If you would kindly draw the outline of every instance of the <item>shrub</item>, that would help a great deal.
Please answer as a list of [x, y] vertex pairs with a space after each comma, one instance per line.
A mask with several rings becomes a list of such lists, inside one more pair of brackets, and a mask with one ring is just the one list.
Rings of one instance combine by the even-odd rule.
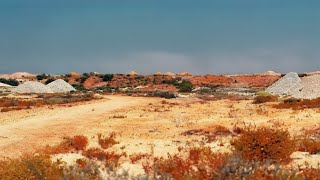
[[320, 108], [320, 98], [314, 99], [306, 99], [302, 100], [296, 99], [289, 98], [291, 99], [286, 100], [283, 102], [273, 106], [274, 108], [281, 109], [289, 109], [298, 110], [310, 108]]
[[213, 153], [209, 147], [197, 147], [189, 150], [188, 155], [185, 159], [181, 155], [175, 154], [177, 155], [170, 156], [166, 159], [159, 159], [156, 163], [156, 167], [159, 173], [163, 177], [168, 177], [164, 179], [168, 179], [212, 179], [216, 174], [217, 170], [221, 168], [225, 161], [227, 155], [221, 154], [217, 154]]
[[303, 169], [300, 174], [303, 178], [304, 179], [316, 180], [320, 179], [320, 169], [318, 168], [305, 168], [307, 169]]
[[103, 134], [98, 134], [98, 142], [101, 147], [101, 148], [106, 149], [107, 149], [113, 146], [114, 145], [120, 143], [115, 140], [116, 136], [116, 134], [114, 133], [110, 133], [109, 135], [105, 137], [103, 136], [101, 135]]
[[113, 79], [114, 75], [112, 74], [105, 74], [102, 76], [102, 80], [106, 82], [109, 81], [111, 81]]
[[165, 92], [157, 91], [153, 93], [153, 96], [164, 98], [169, 99], [176, 98], [176, 95], [174, 93], [170, 92]]
[[89, 77], [91, 75], [88, 73], [83, 73], [84, 78], [85, 77]]
[[44, 74], [40, 74], [36, 76], [37, 80], [39, 80], [39, 81], [47, 78], [48, 76], [47, 75], [43, 73]]
[[80, 83], [84, 83], [89, 77], [90, 76], [82, 76], [80, 79]]
[[87, 91], [87, 90], [83, 85], [73, 84], [72, 86], [78, 91]]
[[15, 179], [60, 179], [62, 176], [62, 169], [60, 168], [58, 163], [53, 163], [48, 155], [41, 155], [37, 156], [25, 156], [20, 159], [14, 159], [10, 160], [0, 161], [0, 174], [1, 178], [0, 179], [8, 180]]
[[98, 148], [91, 148], [85, 151], [84, 151], [83, 155], [90, 159], [96, 160], [105, 161], [106, 165], [109, 166], [118, 166], [119, 160], [122, 158], [120, 157], [125, 157], [126, 155], [125, 153], [119, 154], [118, 154], [114, 152], [108, 152], [102, 149]]
[[178, 88], [179, 86], [179, 92], [191, 92], [192, 91], [194, 86], [193, 85], [190, 81], [183, 80], [180, 84], [179, 82]]
[[61, 143], [56, 146], [53, 147], [47, 146], [44, 151], [48, 154], [52, 154], [67, 153], [75, 151], [84, 150], [86, 149], [88, 143], [88, 139], [84, 136], [76, 136], [72, 137], [65, 137]]
[[311, 139], [307, 138], [305, 138], [301, 140], [298, 145], [297, 148], [298, 151], [309, 152], [311, 154], [316, 154], [320, 152], [320, 140]]
[[260, 104], [268, 102], [274, 102], [278, 101], [278, 97], [276, 96], [268, 95], [270, 96], [256, 96], [253, 101], [253, 104]]
[[263, 161], [268, 160], [282, 162], [290, 162], [290, 155], [294, 152], [295, 148], [295, 142], [291, 138], [289, 133], [287, 129], [284, 129], [280, 127], [272, 127], [270, 128], [262, 126], [257, 128], [255, 127], [249, 126], [244, 128], [241, 133], [239, 138], [233, 141], [233, 145], [236, 151], [240, 153], [242, 157], [246, 160]]
[[227, 159], [221, 168], [217, 171], [215, 176], [212, 179], [222, 180], [227, 179], [241, 179], [248, 180], [252, 179], [255, 180], [285, 180], [283, 179], [289, 180], [298, 179], [296, 180], [304, 179], [303, 176], [299, 175], [299, 172], [291, 169], [285, 168], [278, 164], [272, 164], [268, 162], [251, 161], [243, 160], [238, 154], [234, 154], [227, 158]]
[[304, 130], [304, 134], [301, 134], [303, 135], [297, 137], [297, 150], [299, 151], [308, 152], [311, 154], [315, 154], [320, 153], [320, 127], [314, 127], [316, 128], [308, 129], [302, 129]]
[[17, 80], [13, 79], [8, 79], [0, 78], [0, 82], [6, 84], [13, 86], [18, 86], [19, 84], [19, 82]]
[[54, 78], [50, 78], [46, 80], [45, 84], [48, 84], [56, 80]]

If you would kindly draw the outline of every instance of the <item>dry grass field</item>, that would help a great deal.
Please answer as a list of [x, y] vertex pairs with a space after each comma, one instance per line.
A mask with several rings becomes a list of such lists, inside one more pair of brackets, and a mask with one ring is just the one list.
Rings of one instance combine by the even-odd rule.
[[[294, 108], [279, 106], [281, 100], [271, 98], [251, 100], [234, 100], [230, 99], [212, 100], [193, 98], [163, 99], [164, 98], [117, 96], [110, 95], [88, 101], [60, 104], [46, 105], [1, 113], [0, 120], [0, 156], [11, 159], [4, 159], [5, 162], [27, 157], [36, 157], [43, 154], [49, 155], [51, 159], [60, 159], [70, 165], [83, 164], [87, 159], [102, 160], [101, 156], [114, 160], [107, 165], [115, 164], [117, 168], [127, 168], [128, 176], [136, 176], [146, 174], [154, 175], [155, 170], [153, 166], [157, 161], [158, 171], [167, 173], [169, 177], [178, 179], [185, 173], [193, 179], [213, 177], [214, 173], [210, 171], [203, 173], [190, 171], [189, 175], [186, 170], [201, 164], [213, 169], [218, 168], [217, 164], [221, 164], [226, 157], [233, 156], [241, 157], [245, 160], [253, 160], [257, 162], [274, 161], [285, 169], [296, 170], [295, 177], [304, 172], [305, 167], [319, 178], [319, 173], [314, 172], [320, 162], [320, 140], [320, 112], [318, 108]], [[198, 156], [198, 160], [206, 157], [203, 162], [194, 161], [194, 153]], [[246, 149], [250, 143], [257, 147]], [[104, 155], [106, 148], [110, 154]], [[90, 173], [90, 178], [96, 176]], [[224, 179], [224, 176], [214, 178]], [[103, 177], [112, 176], [108, 174]], [[188, 164], [189, 161], [194, 163]]]

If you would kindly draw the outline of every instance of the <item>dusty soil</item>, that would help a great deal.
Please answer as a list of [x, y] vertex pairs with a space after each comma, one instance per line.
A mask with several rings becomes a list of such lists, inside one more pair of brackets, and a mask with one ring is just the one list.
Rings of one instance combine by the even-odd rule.
[[[231, 129], [236, 124], [240, 125], [244, 123], [249, 123], [257, 125], [270, 125], [276, 121], [283, 122], [289, 129], [292, 135], [299, 134], [303, 128], [312, 128], [320, 124], [320, 114], [318, 109], [312, 109], [299, 111], [289, 110], [282, 110], [272, 109], [271, 104], [255, 105], [250, 100], [238, 101], [223, 100], [219, 101], [205, 101], [193, 98], [176, 99], [166, 100], [158, 98], [128, 97], [124, 96], [106, 96], [105, 99], [97, 100], [82, 104], [69, 107], [39, 108], [28, 110], [1, 113], [0, 120], [0, 156], [5, 157], [16, 157], [24, 153], [31, 152], [48, 144], [53, 145], [59, 143], [64, 136], [84, 135], [90, 138], [91, 142], [90, 146], [96, 146], [96, 135], [99, 133], [107, 134], [111, 132], [116, 132], [121, 143], [115, 146], [115, 149], [125, 146], [125, 150], [129, 155], [134, 153], [143, 152], [149, 153], [152, 145], [154, 145], [154, 152], [156, 156], [166, 156], [168, 152], [171, 153], [177, 152], [177, 147], [189, 147], [195, 145], [200, 145], [205, 142], [203, 136], [195, 135], [182, 136], [182, 133], [188, 130], [209, 128], [216, 125], [222, 125]], [[207, 144], [217, 151], [222, 152], [227, 152], [231, 150], [230, 141], [231, 137], [224, 137], [211, 143]], [[301, 159], [311, 159], [313, 162], [317, 157], [313, 157], [307, 154], [299, 153], [295, 153], [296, 161], [303, 163]]]

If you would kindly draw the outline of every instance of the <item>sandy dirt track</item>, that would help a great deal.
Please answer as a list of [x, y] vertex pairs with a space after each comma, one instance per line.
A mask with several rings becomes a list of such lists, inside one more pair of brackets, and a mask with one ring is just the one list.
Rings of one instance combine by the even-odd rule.
[[[260, 105], [252, 104], [251, 100], [237, 101], [224, 100], [216, 101], [205, 101], [195, 98], [182, 98], [166, 100], [159, 98], [152, 98], [120, 96], [106, 96], [105, 99], [97, 100], [65, 107], [56, 106], [52, 108], [45, 107], [28, 110], [14, 111], [0, 114], [0, 157], [17, 157], [25, 153], [32, 153], [42, 147], [48, 145], [52, 146], [61, 142], [63, 137], [78, 135], [83, 135], [89, 138], [90, 143], [88, 148], [98, 146], [97, 139], [97, 134], [101, 133], [106, 135], [112, 132], [118, 133], [117, 140], [121, 143], [112, 147], [116, 152], [125, 147], [124, 150], [128, 155], [138, 153], [150, 153], [152, 145], [154, 148], [154, 155], [165, 157], [169, 154], [178, 153], [178, 147], [188, 148], [200, 145], [210, 146], [216, 152], [229, 152], [232, 148], [230, 141], [232, 137], [221, 137], [215, 141], [210, 143], [206, 143], [203, 135], [182, 135], [185, 131], [197, 129], [210, 129], [217, 125], [221, 125], [231, 129], [237, 124], [250, 123], [258, 126], [263, 125], [270, 126], [274, 122], [282, 122], [289, 130], [292, 135], [300, 134], [302, 129], [311, 129], [320, 125], [320, 111], [316, 109], [309, 109], [298, 111], [288, 109], [282, 110], [272, 108], [272, 103]], [[312, 164], [317, 164], [320, 155], [311, 155], [301, 152], [294, 153], [295, 164], [304, 164], [305, 159]]]
[[111, 115], [109, 113], [115, 110], [145, 103], [147, 99], [143, 98], [134, 98], [122, 96], [107, 96], [106, 99], [98, 100], [70, 107], [56, 107], [52, 109], [44, 108], [37, 108], [33, 110], [25, 111], [16, 111], [5, 113], [1, 113], [0, 122], [0, 157], [15, 157], [25, 153], [31, 152], [40, 147], [48, 144], [52, 145], [60, 142], [62, 137], [82, 134], [86, 134], [86, 130], [93, 128], [98, 125], [100, 120], [103, 120], [103, 117]]

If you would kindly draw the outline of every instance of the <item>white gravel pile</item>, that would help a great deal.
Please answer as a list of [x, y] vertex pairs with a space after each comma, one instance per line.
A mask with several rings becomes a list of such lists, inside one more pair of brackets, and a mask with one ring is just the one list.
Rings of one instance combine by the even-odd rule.
[[276, 82], [272, 85], [266, 89], [266, 91], [272, 94], [283, 96], [281, 95], [287, 95], [291, 96], [299, 94], [301, 89], [303, 88], [302, 82], [300, 78], [297, 73], [293, 72], [290, 72]]
[[50, 88], [39, 82], [29, 81], [30, 82], [26, 82], [22, 84], [21, 84], [14, 89], [13, 88], [13, 92], [20, 93], [53, 93], [53, 92]]
[[56, 80], [48, 84], [47, 87], [51, 89], [54, 93], [65, 93], [73, 91], [76, 91], [76, 89], [68, 83], [65, 81], [61, 79], [57, 79], [59, 80]]
[[8, 87], [9, 88], [13, 86], [3, 83], [0, 82], [0, 87]]
[[297, 98], [306, 99], [312, 99], [319, 98], [320, 96], [320, 75], [316, 74], [314, 75], [302, 77], [302, 83], [303, 87], [301, 91], [300, 92], [293, 95], [293, 97]]

